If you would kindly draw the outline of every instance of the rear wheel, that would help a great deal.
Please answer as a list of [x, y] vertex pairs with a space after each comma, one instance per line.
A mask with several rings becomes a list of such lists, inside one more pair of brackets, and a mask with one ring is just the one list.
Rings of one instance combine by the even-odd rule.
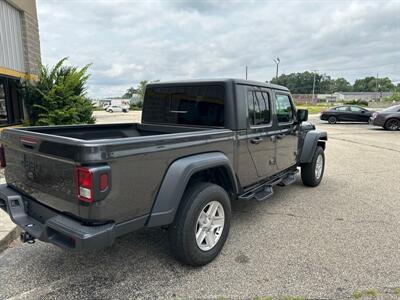
[[196, 266], [201, 266], [210, 262], [218, 255], [226, 241], [229, 232], [231, 213], [230, 199], [226, 191], [221, 187], [217, 185], [208, 183], [198, 183], [187, 189], [182, 200], [182, 204], [178, 211], [173, 224], [169, 227], [169, 238], [172, 252], [178, 260], [185, 264]]
[[393, 118], [389, 119], [388, 119], [385, 124], [384, 127], [386, 130], [394, 131], [396, 130], [400, 130], [400, 120]]
[[320, 183], [322, 179], [324, 173], [325, 163], [325, 159], [323, 147], [317, 146], [316, 150], [310, 163], [304, 164], [301, 167], [301, 177], [304, 185], [312, 187], [318, 186]]
[[337, 118], [335, 116], [331, 116], [328, 118], [328, 122], [329, 124], [333, 124], [337, 123]]

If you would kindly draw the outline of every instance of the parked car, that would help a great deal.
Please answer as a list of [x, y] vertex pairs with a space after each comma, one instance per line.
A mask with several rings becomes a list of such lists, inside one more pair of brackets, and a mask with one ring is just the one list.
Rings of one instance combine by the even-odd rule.
[[0, 163], [5, 169], [6, 184], [0, 185], [0, 206], [7, 211], [12, 221], [23, 229], [22, 241], [31, 242], [37, 239], [70, 250], [88, 250], [111, 246], [117, 237], [144, 227], [167, 227], [173, 255], [184, 263], [196, 266], [207, 264], [217, 256], [227, 239], [231, 218], [231, 201], [263, 201], [272, 196], [275, 185], [285, 186], [294, 182], [299, 167], [304, 185], [314, 187], [319, 185], [324, 175], [327, 132], [315, 130], [315, 126], [307, 122], [308, 110], [296, 110], [288, 89], [282, 86], [243, 80], [218, 79], [205, 81], [190, 81], [147, 84], [141, 123], [8, 128], [2, 130]]
[[119, 105], [111, 105], [107, 107], [106, 111], [111, 113], [116, 112], [125, 112], [125, 113], [129, 111], [129, 108], [127, 107], [123, 107]]
[[112, 104], [108, 103], [104, 103], [106, 104], [103, 104], [103, 109], [106, 110], [107, 110], [107, 108]]
[[353, 105], [345, 105], [341, 106], [337, 106], [321, 112], [320, 117], [321, 120], [328, 121], [328, 123], [333, 124], [337, 123], [339, 121], [367, 122], [368, 123], [371, 116], [372, 116], [373, 112], [365, 108], [359, 106]]
[[396, 105], [385, 109], [379, 112], [375, 112], [370, 119], [371, 124], [376, 126], [380, 126], [386, 129], [387, 130], [395, 131], [396, 130], [400, 130], [400, 105]]

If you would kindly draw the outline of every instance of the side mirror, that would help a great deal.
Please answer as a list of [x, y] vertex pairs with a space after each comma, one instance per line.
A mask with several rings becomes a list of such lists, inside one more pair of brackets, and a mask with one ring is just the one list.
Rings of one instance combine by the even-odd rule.
[[297, 112], [297, 121], [300, 123], [304, 121], [307, 121], [308, 119], [308, 110], [306, 109], [298, 109]]

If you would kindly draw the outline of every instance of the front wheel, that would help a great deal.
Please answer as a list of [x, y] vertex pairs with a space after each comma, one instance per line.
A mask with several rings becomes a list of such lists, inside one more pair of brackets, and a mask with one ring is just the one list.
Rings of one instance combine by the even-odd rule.
[[388, 119], [385, 124], [384, 127], [386, 130], [395, 131], [400, 129], [400, 120], [393, 118], [389, 119]]
[[173, 224], [169, 227], [169, 237], [171, 249], [176, 258], [183, 263], [193, 266], [201, 266], [209, 263], [217, 256], [223, 247], [227, 238], [229, 232], [231, 215], [231, 208], [229, 196], [223, 188], [217, 185], [209, 183], [197, 183], [188, 188], [183, 197], [181, 206], [178, 211]]
[[320, 183], [322, 179], [324, 173], [325, 165], [325, 157], [323, 148], [319, 146], [317, 146], [316, 151], [315, 151], [311, 162], [301, 165], [301, 177], [304, 185], [312, 187], [318, 186]]

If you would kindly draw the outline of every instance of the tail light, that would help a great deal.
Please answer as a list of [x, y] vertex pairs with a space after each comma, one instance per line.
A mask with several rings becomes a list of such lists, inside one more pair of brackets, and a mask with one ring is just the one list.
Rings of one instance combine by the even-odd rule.
[[1, 143], [0, 145], [0, 167], [2, 168], [6, 167], [6, 163], [4, 149], [4, 147]]
[[94, 201], [93, 186], [93, 175], [90, 170], [82, 167], [77, 167], [77, 181], [78, 189], [77, 191], [79, 200], [90, 203]]
[[95, 201], [101, 200], [105, 198], [109, 192], [111, 188], [111, 168], [107, 165], [101, 165], [103, 166], [83, 167], [76, 167], [76, 173], [77, 195], [78, 200], [88, 203], [92, 203]]

